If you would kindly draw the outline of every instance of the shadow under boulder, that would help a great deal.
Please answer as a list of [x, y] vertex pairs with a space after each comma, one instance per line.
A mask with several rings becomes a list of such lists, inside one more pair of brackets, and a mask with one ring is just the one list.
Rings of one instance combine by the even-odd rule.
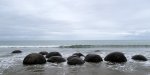
[[109, 54], [103, 59], [106, 61], [108, 61], [114, 63], [120, 63], [127, 62], [127, 60], [124, 54], [120, 52], [113, 52]]
[[98, 63], [104, 60], [101, 58], [102, 57], [96, 54], [89, 54], [87, 55], [86, 55], [84, 60], [87, 62]]
[[147, 61], [147, 58], [145, 56], [141, 55], [135, 55], [131, 57], [133, 58], [131, 59], [136, 60], [143, 61]]
[[23, 63], [25, 65], [31, 65], [38, 64], [42, 64], [46, 63], [46, 60], [43, 55], [36, 53], [32, 53], [28, 55], [24, 58]]
[[47, 54], [46, 57], [47, 58], [49, 58], [53, 56], [63, 56], [58, 52], [51, 52]]
[[60, 56], [53, 56], [49, 58], [48, 58], [47, 62], [48, 60], [48, 62], [57, 63], [65, 62], [66, 60]]
[[20, 50], [16, 50], [12, 51], [12, 53], [22, 53], [22, 51]]
[[83, 65], [85, 63], [84, 60], [80, 59], [82, 58], [76, 57], [72, 57], [74, 58], [69, 59], [67, 63], [69, 65]]

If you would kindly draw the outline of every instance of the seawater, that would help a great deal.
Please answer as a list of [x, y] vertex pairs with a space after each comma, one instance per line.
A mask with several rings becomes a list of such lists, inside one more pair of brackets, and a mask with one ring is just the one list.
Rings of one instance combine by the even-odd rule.
[[[24, 72], [27, 67], [26, 68], [23, 64], [22, 66], [22, 62], [25, 56], [31, 53], [37, 53], [41, 51], [47, 51], [49, 52], [56, 51], [60, 52], [63, 56], [65, 58], [76, 52], [80, 52], [84, 54], [85, 55], [91, 53], [99, 54], [103, 58], [108, 54], [111, 52], [117, 51], [122, 52], [124, 53], [128, 60], [128, 61], [126, 64], [122, 65], [119, 64], [115, 65], [106, 65], [107, 62], [104, 61], [102, 64], [103, 64], [103, 67], [114, 72], [118, 71], [119, 72], [124, 73], [121, 75], [127, 75], [131, 73], [131, 74], [137, 72], [141, 72], [142, 74], [143, 75], [149, 75], [150, 73], [150, 41], [148, 40], [72, 40], [50, 40], [45, 40], [35, 41], [30, 40], [26, 41], [0, 41], [0, 74], [3, 75], [10, 75], [14, 73], [14, 75], [20, 72]], [[131, 57], [137, 54], [141, 54], [147, 57], [148, 59], [148, 61], [144, 62], [135, 61], [131, 60]], [[60, 46], [71, 46], [74, 45], [91, 45], [95, 47], [86, 48], [82, 47], [83, 48], [60, 48]], [[24, 51], [20, 54], [11, 54], [12, 51], [18, 49]], [[55, 68], [53, 67], [51, 63], [48, 63], [44, 65], [44, 69], [48, 70], [46, 66]], [[36, 69], [30, 67], [31, 68], [27, 70], [33, 72]], [[66, 62], [62, 64], [65, 66], [67, 66]], [[57, 75], [63, 75], [61, 74], [54, 74]], [[84, 66], [84, 67], [86, 66], [87, 67], [86, 63]], [[40, 74], [43, 75], [48, 75], [46, 74]], [[95, 50], [99, 50], [98, 52]], [[106, 74], [104, 75], [108, 75], [110, 74]], [[66, 72], [65, 70], [63, 73]], [[68, 74], [63, 74], [66, 75]], [[75, 74], [78, 75], [80, 74]], [[97, 75], [99, 74], [94, 74]], [[65, 68], [66, 70], [66, 67]]]

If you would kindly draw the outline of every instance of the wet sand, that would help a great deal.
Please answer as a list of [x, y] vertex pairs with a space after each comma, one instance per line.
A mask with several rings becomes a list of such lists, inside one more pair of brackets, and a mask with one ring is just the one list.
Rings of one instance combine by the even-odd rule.
[[[134, 50], [129, 48], [130, 49], [114, 48], [116, 49], [111, 48], [111, 50], [107, 49], [100, 49], [101, 51], [99, 52], [95, 52], [95, 50], [100, 50], [98, 49], [100, 48], [88, 48], [76, 49], [56, 48], [24, 48], [20, 49], [23, 50], [23, 53], [19, 54], [10, 54], [11, 51], [17, 49], [15, 48], [5, 48], [0, 50], [1, 52], [1, 57], [0, 64], [1, 62], [0, 71], [1, 75], [150, 75], [150, 64], [149, 49], [143, 49], [142, 47], [142, 50], [138, 51], [139, 49], [139, 48]], [[84, 55], [91, 53], [93, 53], [101, 55], [103, 59], [108, 53], [115, 51], [117, 51], [121, 50], [121, 52], [124, 52], [128, 60], [125, 64], [113, 64], [115, 65], [108, 64], [104, 61], [100, 63], [95, 64], [91, 63], [85, 63], [84, 65], [80, 66], [70, 66], [66, 64], [66, 62], [61, 64], [57, 64], [47, 63], [43, 65], [34, 65], [26, 66], [22, 64], [22, 62], [25, 56], [30, 53], [33, 53], [42, 51], [43, 50], [47, 50], [48, 52], [55, 51], [60, 51], [58, 52], [62, 53], [63, 57], [66, 58], [76, 52], [80, 52], [85, 54]], [[132, 56], [138, 53], [143, 54], [148, 57], [148, 61], [146, 62], [140, 62], [131, 60], [131, 56]], [[135, 52], [136, 50], [137, 52]], [[146, 51], [143, 51], [144, 50]]]
[[[141, 69], [139, 69], [135, 66], [138, 64], [134, 65], [130, 64], [127, 65], [127, 63], [125, 64], [118, 64], [114, 65], [106, 64], [106, 62], [102, 62], [102, 63], [95, 64], [91, 63], [85, 63], [84, 65], [80, 66], [69, 66], [65, 64], [67, 63], [60, 64], [56, 64], [48, 63], [44, 65], [36, 65], [28, 66], [20, 65], [22, 64], [12, 67], [11, 67], [8, 69], [4, 71], [3, 75], [149, 75], [148, 71], [144, 71], [147, 70], [141, 67]], [[133, 69], [134, 67], [134, 71]]]

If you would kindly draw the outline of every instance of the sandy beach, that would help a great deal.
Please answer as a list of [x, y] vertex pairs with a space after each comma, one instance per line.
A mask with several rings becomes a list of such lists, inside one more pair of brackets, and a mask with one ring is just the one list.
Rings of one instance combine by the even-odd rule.
[[128, 62], [124, 64], [117, 64], [111, 65], [113, 64], [107, 64], [107, 62], [103, 62], [95, 64], [93, 63], [85, 63], [84, 65], [78, 66], [70, 66], [65, 63], [57, 64], [51, 63], [47, 63], [44, 65], [34, 65], [26, 66], [22, 65], [22, 64], [11, 67], [10, 67], [2, 73], [4, 74], [2, 75], [149, 75], [149, 69], [144, 66], [141, 65], [144, 63], [134, 63]]

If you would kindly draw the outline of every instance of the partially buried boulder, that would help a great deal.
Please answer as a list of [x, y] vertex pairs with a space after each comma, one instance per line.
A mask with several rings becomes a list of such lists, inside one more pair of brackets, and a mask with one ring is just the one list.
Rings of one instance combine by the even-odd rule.
[[103, 61], [103, 59], [101, 58], [102, 57], [96, 54], [89, 54], [87, 55], [86, 55], [84, 60], [87, 62], [97, 63]]
[[93, 52], [100, 52], [102, 50], [96, 50]]
[[80, 56], [78, 57], [85, 56], [81, 53], [74, 53], [73, 55]]
[[42, 64], [46, 63], [46, 60], [43, 55], [36, 53], [32, 53], [28, 55], [24, 58], [23, 63], [25, 65], [29, 65], [38, 64]]
[[47, 62], [48, 60], [48, 62], [57, 63], [65, 62], [66, 60], [60, 56], [53, 56], [49, 58], [48, 58]]
[[141, 55], [135, 55], [131, 57], [133, 58], [131, 59], [136, 60], [143, 61], [147, 61], [147, 58], [145, 56]]
[[76, 55], [71, 55], [73, 56], [70, 56], [66, 59], [69, 60], [73, 58], [76, 57], [80, 58], [80, 57]]
[[38, 53], [42, 55], [47, 55], [49, 53], [46, 51], [42, 51]]
[[46, 57], [47, 58], [49, 58], [53, 56], [63, 56], [58, 52], [51, 52], [47, 54]]
[[120, 63], [128, 61], [127, 60], [123, 53], [119, 52], [113, 52], [109, 54], [103, 59], [106, 61], [112, 62], [115, 63]]
[[77, 57], [75, 57], [71, 58], [70, 60], [68, 60], [67, 64], [70, 65], [83, 65], [85, 63], [81, 58]]
[[22, 51], [20, 50], [16, 50], [12, 51], [12, 53], [22, 53]]

